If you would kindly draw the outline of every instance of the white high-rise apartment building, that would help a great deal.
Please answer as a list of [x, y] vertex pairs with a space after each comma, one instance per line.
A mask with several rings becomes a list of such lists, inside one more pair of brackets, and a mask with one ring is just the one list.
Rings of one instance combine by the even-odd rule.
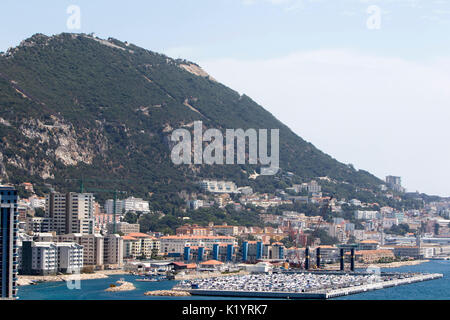
[[204, 180], [200, 182], [200, 187], [201, 187], [203, 191], [207, 192], [216, 193], [239, 193], [238, 189], [235, 183], [231, 181], [226, 181], [208, 180]]
[[355, 209], [354, 214], [355, 219], [362, 220], [368, 220], [377, 219], [381, 217], [380, 213], [377, 211], [368, 211], [356, 210]]
[[[128, 197], [130, 198], [116, 201], [116, 213], [119, 214], [126, 213], [131, 211], [138, 212], [142, 212], [146, 213], [150, 212], [149, 206], [149, 202], [144, 200], [141, 198]], [[114, 213], [114, 199], [108, 199], [105, 203], [105, 211], [108, 215]]]
[[67, 196], [67, 226], [66, 233], [80, 233], [84, 235], [90, 234], [94, 234], [94, 198], [93, 194], [89, 193], [69, 193]]
[[316, 182], [318, 181], [312, 180], [308, 185], [308, 192], [310, 193], [314, 193], [321, 192], [321, 186]]
[[138, 211], [146, 213], [150, 212], [149, 207], [149, 205], [148, 201], [144, 201], [142, 198], [138, 198], [130, 197], [128, 198], [123, 200], [123, 205], [125, 212], [133, 211], [137, 212]]
[[401, 177], [395, 176], [387, 176], [386, 179], [386, 183], [388, 187], [395, 191], [400, 192], [405, 192], [405, 188], [402, 187], [401, 182]]
[[90, 193], [73, 193], [73, 192], [65, 194], [53, 192], [46, 196], [46, 216], [51, 219], [50, 226], [50, 230], [54, 231], [58, 234], [80, 233], [83, 234], [93, 234], [94, 230], [94, 196]]
[[98, 268], [103, 268], [104, 260], [104, 240], [103, 236], [99, 234], [95, 234], [83, 235], [80, 233], [73, 234], [60, 235], [57, 237], [59, 242], [73, 242], [77, 243], [83, 247], [83, 258], [84, 266], [92, 266]]
[[50, 218], [50, 230], [54, 231], [58, 234], [66, 234], [66, 194], [53, 192], [46, 196], [46, 201], [45, 205], [46, 217]]
[[116, 234], [110, 234], [104, 237], [104, 255], [103, 259], [104, 264], [110, 267], [119, 268], [123, 266], [124, 248], [124, 241], [122, 237]]
[[32, 245], [31, 265], [31, 269], [35, 271], [38, 274], [44, 275], [51, 274], [55, 274], [58, 270], [57, 252], [57, 248], [54, 243], [50, 242], [37, 242]]
[[[112, 199], [107, 199], [105, 203], [105, 212], [108, 214], [113, 214], [114, 212], [114, 200]], [[116, 203], [116, 214], [122, 214], [123, 212], [124, 207], [123, 206], [123, 201], [121, 200], [117, 200]]]
[[83, 248], [80, 244], [73, 243], [41, 242], [23, 241], [21, 250], [22, 256], [20, 269], [22, 274], [30, 274], [47, 275], [56, 274], [57, 272], [68, 273], [80, 273], [83, 266]]
[[58, 268], [60, 272], [65, 273], [81, 273], [83, 266], [84, 261], [83, 260], [83, 246], [76, 243], [67, 243], [57, 242], [55, 244], [58, 249]]

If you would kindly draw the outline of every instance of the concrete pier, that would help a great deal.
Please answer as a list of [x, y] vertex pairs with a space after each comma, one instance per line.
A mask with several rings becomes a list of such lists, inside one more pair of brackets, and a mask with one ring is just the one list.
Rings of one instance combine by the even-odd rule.
[[[193, 289], [187, 290], [191, 295], [206, 296], [213, 296], [236, 297], [263, 298], [284, 299], [327, 299], [326, 293], [319, 293], [321, 292], [314, 293], [310, 292], [310, 293], [283, 292], [256, 292], [244, 291], [212, 290]], [[179, 290], [174, 288], [173, 290]]]
[[397, 279], [386, 281], [372, 283], [359, 286], [330, 290], [326, 292], [326, 299], [331, 298], [347, 295], [354, 294], [391, 287], [408, 284], [441, 278], [444, 276], [441, 274], [424, 274], [402, 279]]
[[[335, 289], [326, 289], [304, 292], [257, 291], [221, 290], [216, 290], [204, 288], [200, 289], [194, 289], [178, 288], [176, 287], [172, 290], [188, 291], [191, 295], [210, 296], [241, 297], [258, 298], [289, 299], [329, 299], [347, 295], [356, 294], [364, 292], [402, 285], [431, 280], [442, 278], [443, 274], [405, 274], [403, 278], [398, 278], [390, 280], [384, 280], [358, 285]], [[389, 276], [389, 274], [384, 274], [384, 276]]]

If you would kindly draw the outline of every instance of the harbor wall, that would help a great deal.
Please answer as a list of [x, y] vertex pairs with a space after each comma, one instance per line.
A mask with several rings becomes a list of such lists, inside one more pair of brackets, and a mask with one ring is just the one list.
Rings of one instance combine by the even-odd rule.
[[[422, 274], [404, 278], [372, 283], [351, 287], [327, 290], [321, 290], [313, 292], [258, 292], [242, 291], [220, 290], [188, 289], [190, 290], [183, 289], [192, 295], [209, 296], [243, 297], [256, 298], [292, 299], [325, 299], [354, 294], [391, 287], [424, 281], [432, 280], [442, 278], [443, 274]], [[174, 290], [178, 290], [175, 287]]]
[[354, 294], [391, 287], [419, 282], [437, 279], [444, 276], [441, 274], [425, 274], [421, 275], [415, 275], [415, 276], [402, 279], [398, 279], [380, 282], [362, 285], [353, 287], [343, 288], [332, 290], [327, 291], [326, 298], [333, 298], [346, 295]]
[[276, 292], [261, 292], [239, 291], [214, 290], [190, 289], [192, 290], [187, 290], [191, 295], [210, 296], [240, 297], [259, 298], [264, 298], [287, 299], [326, 299], [326, 293], [300, 293]]

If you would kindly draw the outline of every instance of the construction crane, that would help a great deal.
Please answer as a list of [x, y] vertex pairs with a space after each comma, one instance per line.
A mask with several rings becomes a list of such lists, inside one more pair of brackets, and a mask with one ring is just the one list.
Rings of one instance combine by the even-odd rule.
[[118, 194], [125, 194], [128, 192], [126, 191], [112, 190], [106, 189], [88, 188], [87, 191], [92, 192], [96, 192], [113, 193], [113, 234], [117, 233], [116, 232], [116, 220], [117, 210], [116, 205], [118, 197]]
[[[332, 195], [327, 201], [321, 208], [320, 213], [320, 217], [318, 222], [314, 230], [311, 234], [311, 237], [316, 237], [319, 229], [323, 221], [325, 220], [327, 212], [329, 208], [331, 201], [334, 197]], [[299, 254], [301, 253], [297, 252], [292, 262], [292, 266], [295, 267], [305, 267], [306, 260], [305, 258], [301, 259]], [[296, 240], [296, 245], [298, 248], [300, 242], [299, 238], [303, 235], [303, 230], [301, 229], [297, 232], [295, 242]], [[309, 247], [307, 243], [308, 241], [305, 242], [309, 252]], [[289, 229], [292, 230], [292, 229], [289, 223]], [[317, 269], [321, 266], [316, 266]], [[306, 254], [306, 249], [305, 252]]]
[[[85, 186], [85, 182], [87, 181], [91, 181], [98, 182], [98, 180], [91, 179], [87, 179], [83, 177], [76, 179], [65, 179], [65, 181], [79, 181], [80, 185], [80, 193], [84, 193], [85, 191], [92, 192], [99, 192], [112, 193], [114, 194], [113, 201], [113, 233], [116, 233], [116, 216], [117, 214], [116, 209], [116, 205], [119, 192], [121, 194], [125, 194], [128, 192], [124, 191], [114, 190], [104, 189], [86, 188]], [[123, 180], [104, 180], [103, 178], [102, 182], [112, 182], [125, 181]]]
[[89, 181], [97, 181], [99, 180], [87, 179], [83, 177], [82, 177], [78, 179], [65, 179], [65, 181], [76, 181], [80, 183], [80, 193], [84, 193], [85, 189], [84, 186], [84, 182]]
[[[75, 181], [79, 182], [80, 193], [84, 193], [85, 191], [85, 182], [94, 182], [99, 183], [99, 180], [100, 179], [89, 179], [82, 177], [80, 178], [73, 178], [65, 179], [65, 181]], [[122, 180], [124, 179], [117, 180], [119, 179], [111, 180], [101, 179], [100, 181], [103, 182], [120, 182], [129, 181], [127, 180]]]
[[[325, 204], [321, 207], [320, 212], [320, 216], [318, 221], [314, 230], [311, 234], [311, 238], [316, 238], [321, 225], [323, 221], [324, 221], [328, 210], [332, 199], [334, 199], [332, 195], [329, 200], [327, 200]], [[310, 264], [310, 258], [309, 260], [310, 252], [308, 244], [305, 250], [305, 256], [301, 264], [305, 268], [309, 268]], [[306, 254], [308, 257], [308, 263], [306, 260]], [[315, 268], [320, 268], [320, 266], [316, 265]]]
[[329, 208], [331, 202], [333, 198], [333, 196], [331, 196], [329, 200], [327, 200], [325, 204], [322, 207], [320, 211], [320, 215], [319, 220], [314, 231], [313, 231], [311, 235], [314, 237], [316, 237], [320, 227], [322, 223], [325, 219], [325, 217]]

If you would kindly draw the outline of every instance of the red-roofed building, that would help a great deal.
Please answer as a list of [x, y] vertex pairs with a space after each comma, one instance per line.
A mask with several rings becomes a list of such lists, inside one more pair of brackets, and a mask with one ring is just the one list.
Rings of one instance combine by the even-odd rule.
[[224, 264], [225, 263], [215, 260], [210, 260], [200, 263], [200, 267], [203, 269], [214, 270], [218, 270], [222, 268]]
[[186, 235], [199, 236], [203, 236], [212, 235], [212, 232], [209, 227], [205, 227], [196, 225], [188, 225], [188, 224], [177, 228], [176, 230], [176, 234], [179, 235]]
[[188, 269], [189, 270], [196, 269], [197, 267], [198, 266], [194, 263], [186, 264], [182, 262], [172, 262], [171, 264], [172, 266], [173, 264], [174, 270], [184, 270]]
[[378, 249], [379, 245], [379, 242], [375, 240], [364, 240], [359, 243], [358, 248], [360, 250], [374, 250]]
[[153, 254], [160, 254], [160, 241], [157, 239], [147, 234], [138, 232], [133, 232], [135, 233], [130, 233], [123, 237], [124, 243], [124, 258], [129, 259], [134, 259], [143, 257], [147, 259], [151, 258]]
[[176, 253], [183, 254], [185, 246], [193, 246], [204, 247], [205, 249], [212, 250], [214, 244], [229, 244], [236, 245], [237, 241], [234, 237], [226, 236], [198, 236], [180, 235], [175, 236], [166, 236], [160, 238], [161, 244], [161, 252], [166, 253]]

